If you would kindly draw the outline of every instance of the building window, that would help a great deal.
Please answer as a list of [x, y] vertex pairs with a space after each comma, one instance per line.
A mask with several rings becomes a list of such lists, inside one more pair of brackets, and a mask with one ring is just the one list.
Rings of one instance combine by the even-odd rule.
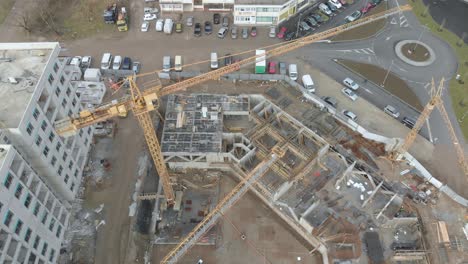
[[71, 110], [69, 110], [67, 115], [70, 116], [74, 115], [73, 114]]
[[62, 75], [60, 78], [60, 83], [63, 85], [65, 81], [64, 77]]
[[34, 130], [34, 128], [29, 122], [26, 129], [26, 130], [29, 135], [31, 135], [33, 130]]
[[77, 170], [79, 169], [75, 169], [74, 176], [75, 177], [77, 177], [79, 171]]
[[25, 234], [25, 236], [24, 240], [27, 242], [29, 242], [32, 232], [33, 231], [29, 228], [28, 228]]
[[67, 174], [64, 178], [64, 182], [67, 184], [69, 180], [69, 175]]
[[76, 106], [77, 101], [75, 100], [77, 99], [73, 98], [72, 103], [73, 106]]
[[32, 200], [32, 195], [28, 193], [26, 197], [24, 202], [24, 206], [27, 208], [29, 208], [30, 204]]
[[42, 140], [43, 139], [39, 136], [37, 136], [35, 144], [38, 146], [41, 144]]
[[41, 253], [44, 257], [46, 253], [48, 248], [48, 244], [44, 242], [43, 247]]
[[9, 188], [10, 187], [13, 180], [13, 176], [9, 173], [8, 172], [6, 179], [5, 177], [4, 185], [8, 190]]
[[66, 160], [68, 156], [69, 155], [65, 152], [64, 152], [62, 157], [63, 161], [67, 161]]
[[42, 121], [41, 125], [41, 129], [44, 131], [45, 131], [48, 125], [46, 121], [44, 121], [46, 120]]
[[19, 235], [22, 229], [23, 223], [21, 220], [17, 220], [17, 223], [14, 231], [15, 233], [15, 234]]
[[84, 144], [86, 147], [88, 143], [88, 139], [85, 139]]
[[40, 203], [38, 202], [36, 202], [33, 212], [34, 216], [37, 216], [39, 212], [40, 208]]
[[75, 186], [75, 183], [72, 183], [70, 189], [73, 193], [73, 191]]
[[50, 262], [53, 262], [55, 255], [55, 250], [53, 249], [51, 249], [49, 259]]
[[66, 93], [67, 96], [70, 96], [71, 92], [70, 88], [67, 88]]
[[61, 104], [63, 108], [65, 108], [67, 104], [67, 100], [65, 98], [63, 99]]
[[59, 238], [60, 238], [61, 233], [62, 229], [63, 228], [59, 225], [57, 228], [56, 233], [56, 237]]
[[69, 162], [68, 168], [71, 170], [74, 164], [72, 160]]
[[49, 141], [52, 142], [53, 142], [53, 141], [55, 137], [55, 136], [54, 132], [50, 132], [49, 137]]
[[18, 199], [19, 199], [22, 193], [23, 187], [19, 182], [16, 188], [14, 196]]
[[61, 177], [62, 170], [63, 172], [63, 167], [60, 165], [57, 171], [57, 172]]
[[55, 221], [56, 222], [54, 218], [52, 218], [50, 223], [49, 226], [49, 230], [52, 232], [55, 225]]
[[92, 131], [91, 127], [88, 127], [87, 132], [89, 136], [91, 133], [91, 129]]
[[43, 216], [41, 222], [43, 224], [45, 224], [46, 220], [47, 222], [48, 215], [47, 211], [44, 211]]
[[40, 238], [37, 234], [36, 236], [33, 244], [33, 248], [36, 249], [37, 249], [38, 246], [40, 242]]
[[52, 74], [49, 74], [48, 81], [51, 85], [52, 85], [52, 84], [54, 80], [54, 78]]
[[3, 207], [3, 203], [0, 202], [0, 212]]
[[39, 116], [39, 114], [40, 114], [38, 109], [34, 109], [33, 114], [34, 119], [37, 120]]
[[59, 68], [58, 64], [56, 62], [53, 67], [54, 72], [57, 73]]
[[62, 146], [60, 142], [57, 142], [56, 146], [56, 150], [59, 151], [60, 151], [61, 146]]
[[51, 165], [54, 166], [55, 166], [57, 159], [54, 155], [51, 160]]
[[82, 137], [83, 133], [83, 129], [80, 129], [79, 134], [80, 137]]
[[47, 157], [49, 152], [49, 148], [46, 146], [45, 145], [43, 152], [44, 156], [46, 156]]
[[4, 221], [4, 225], [8, 227], [9, 227], [10, 224], [13, 217], [13, 213], [10, 211], [8, 211], [5, 217]]

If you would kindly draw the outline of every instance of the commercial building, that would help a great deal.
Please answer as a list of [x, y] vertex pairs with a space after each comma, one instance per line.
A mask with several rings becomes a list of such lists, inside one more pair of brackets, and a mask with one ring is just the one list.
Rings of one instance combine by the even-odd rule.
[[0, 188], [0, 213], [1, 217], [0, 228], [0, 263], [56, 263], [70, 213], [68, 203], [60, 198], [37, 173], [19, 152], [11, 145], [0, 145], [0, 173], [1, 177]]
[[[78, 112], [82, 109], [79, 98], [76, 93], [77, 86], [71, 83], [80, 79], [82, 75], [81, 68], [67, 64], [68, 59], [59, 56], [60, 47], [58, 43], [0, 43], [0, 50], [3, 56], [0, 66], [0, 97], [2, 101], [0, 105], [0, 140], [4, 142], [10, 142], [25, 158], [43, 179], [58, 195], [61, 200], [73, 201], [82, 177], [82, 171], [85, 164], [93, 133], [93, 128], [89, 127], [81, 130], [73, 137], [63, 138], [56, 134], [53, 125], [55, 121]], [[6, 175], [0, 175], [1, 179], [5, 179]]]

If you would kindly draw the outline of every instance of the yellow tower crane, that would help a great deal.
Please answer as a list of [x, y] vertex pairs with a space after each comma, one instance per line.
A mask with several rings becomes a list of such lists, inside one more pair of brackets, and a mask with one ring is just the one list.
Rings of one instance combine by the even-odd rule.
[[[166, 95], [182, 91], [194, 85], [210, 80], [217, 79], [224, 75], [235, 71], [244, 66], [254, 63], [258, 56], [253, 56], [237, 62], [174, 84], [163, 87], [159, 85], [142, 91], [139, 89], [134, 80], [135, 76], [145, 76], [156, 73], [157, 71], [127, 77], [126, 81], [130, 84], [131, 95], [119, 99], [103, 105], [92, 110], [87, 110], [81, 111], [78, 115], [56, 122], [55, 126], [56, 132], [62, 136], [69, 136], [75, 134], [78, 129], [118, 116], [126, 116], [128, 111], [133, 111], [139, 122], [143, 130], [149, 149], [162, 183], [164, 194], [169, 205], [173, 204], [175, 198], [167, 170], [161, 152], [158, 140], [149, 113], [150, 112], [158, 109], [160, 98]], [[266, 51], [266, 57], [277, 56], [321, 40], [334, 36], [343, 32], [407, 10], [412, 8], [408, 5], [396, 7], [380, 13], [312, 35], [293, 40]]]

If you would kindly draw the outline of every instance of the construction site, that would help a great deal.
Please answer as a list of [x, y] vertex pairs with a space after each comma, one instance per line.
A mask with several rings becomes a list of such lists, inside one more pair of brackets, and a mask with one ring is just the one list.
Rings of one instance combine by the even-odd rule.
[[[120, 216], [125, 217], [124, 233], [129, 242], [119, 245], [129, 252], [124, 256], [136, 263], [420, 263], [465, 263], [468, 250], [464, 221], [467, 201], [437, 179], [414, 157], [408, 152], [418, 138], [418, 132], [432, 111], [437, 108], [444, 117], [445, 110], [440, 103], [443, 79], [438, 88], [432, 83], [432, 96], [415, 125], [403, 139], [388, 137], [370, 132], [329, 105], [316, 95], [310, 94], [300, 85], [291, 85], [292, 81], [222, 80], [225, 76], [255, 62], [255, 56], [191, 78], [161, 81], [146, 77], [158, 71], [130, 77], [123, 80], [128, 87], [120, 90], [123, 97], [58, 122], [54, 126], [60, 135], [68, 136], [85, 127], [97, 124], [99, 133], [88, 164], [88, 182], [82, 188], [81, 198], [91, 194], [99, 197], [100, 190], [119, 168], [132, 176], [133, 190], [127, 219], [124, 204], [111, 210], [121, 210]], [[100, 214], [104, 205], [90, 204], [96, 207], [93, 213], [78, 207], [74, 213], [77, 224], [71, 223], [71, 233], [81, 233], [105, 225]], [[267, 56], [276, 56], [305, 45], [337, 34], [339, 27], [266, 51]], [[92, 240], [70, 238], [70, 253], [86, 258], [85, 248]], [[127, 155], [125, 147], [138, 164], [132, 167], [120, 164], [116, 156]], [[462, 153], [458, 157], [459, 166], [453, 174], [466, 176], [466, 163]], [[371, 16], [340, 27], [358, 26], [377, 18]], [[126, 118], [130, 111], [134, 114], [144, 134], [139, 133], [137, 123]], [[128, 139], [137, 139], [121, 147], [117, 141]], [[449, 134], [454, 129], [447, 123]]]

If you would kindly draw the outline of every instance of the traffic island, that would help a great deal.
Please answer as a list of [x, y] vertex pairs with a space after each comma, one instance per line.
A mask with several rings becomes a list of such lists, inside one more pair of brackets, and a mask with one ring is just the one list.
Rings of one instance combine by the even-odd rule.
[[420, 41], [414, 40], [404, 40], [397, 43], [395, 47], [395, 52], [398, 58], [410, 65], [418, 67], [422, 67], [431, 65], [435, 61], [436, 57], [433, 49], [426, 44]]

